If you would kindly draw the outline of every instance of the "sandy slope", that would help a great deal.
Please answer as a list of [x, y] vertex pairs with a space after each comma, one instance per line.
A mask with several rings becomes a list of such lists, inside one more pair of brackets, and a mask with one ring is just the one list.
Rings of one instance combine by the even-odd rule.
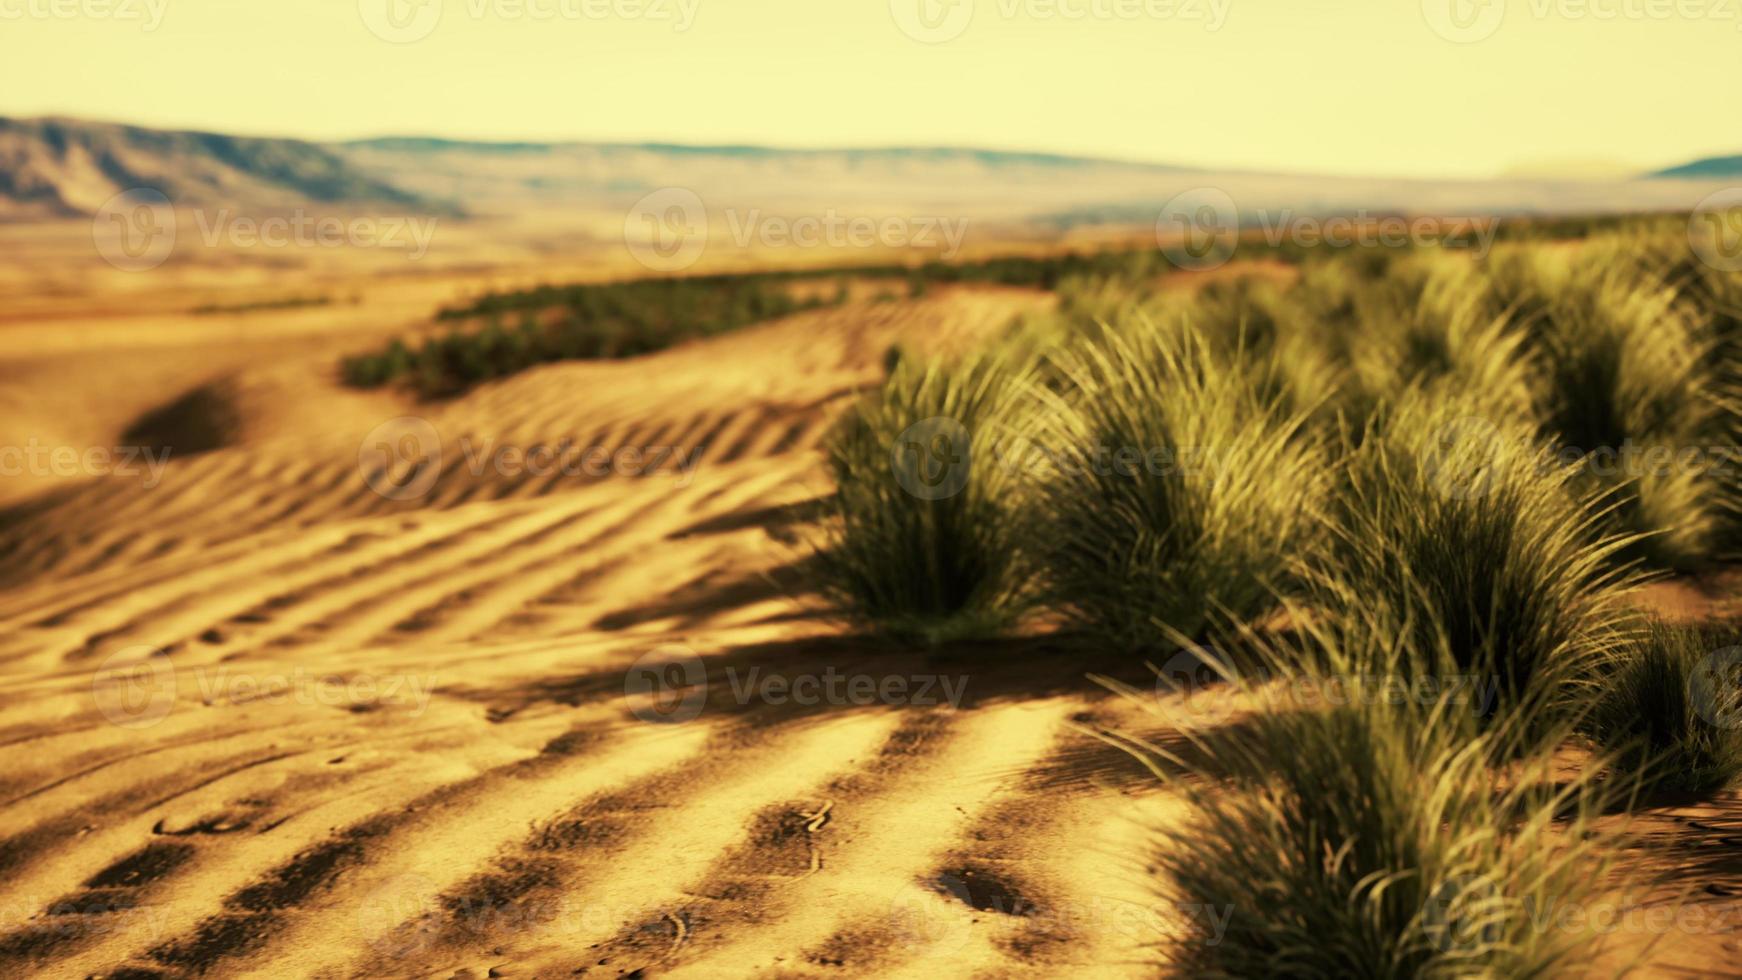
[[[114, 345], [9, 366], [61, 409], [11, 421], [10, 439], [60, 422], [75, 440], [118, 439], [135, 417], [195, 389], [190, 416], [224, 415], [217, 447], [171, 461], [151, 487], [139, 475], [43, 481], [0, 517], [0, 882], [0, 966], [9, 976], [341, 976], [1132, 975], [1144, 973], [1142, 943], [1173, 916], [1147, 892], [1140, 865], [1141, 819], [1165, 819], [1174, 806], [1147, 773], [1096, 733], [1155, 723], [1083, 679], [1084, 670], [1132, 668], [1070, 660], [1040, 645], [934, 655], [876, 650], [847, 638], [803, 601], [804, 550], [792, 534], [797, 509], [822, 489], [818, 445], [836, 408], [877, 375], [889, 344], [944, 345], [996, 329], [1042, 300], [1016, 291], [943, 292], [924, 300], [817, 312], [630, 363], [552, 365], [435, 407], [337, 389], [329, 339], [197, 338], [137, 364], [136, 389], [115, 386]], [[476, 461], [493, 450], [564, 443], [610, 451], [609, 475], [532, 474]], [[832, 677], [911, 685], [882, 703], [809, 703], [745, 685]], [[707, 683], [662, 697], [629, 684], [650, 652], [695, 654]], [[371, 430], [398, 415], [419, 415], [441, 443], [410, 446]], [[1733, 955], [1733, 936], [1701, 936], [1672, 951], [1708, 966]], [[701, 452], [645, 474], [623, 449]], [[1733, 880], [1740, 870], [1704, 852], [1703, 881]], [[1704, 818], [1737, 832], [1733, 805]]]
[[[632, 363], [555, 365], [435, 407], [345, 392], [330, 384], [330, 345], [222, 352], [195, 345], [162, 356], [158, 400], [191, 383], [207, 394], [195, 407], [231, 418], [223, 446], [169, 463], [153, 487], [138, 475], [50, 482], [0, 522], [6, 589], [0, 592], [0, 735], [11, 760], [0, 783], [0, 959], [8, 970], [71, 976], [565, 974], [930, 971], [938, 967], [1051, 973], [1074, 965], [1129, 972], [1146, 897], [1120, 843], [1137, 828], [1125, 797], [1151, 790], [1132, 763], [1091, 734], [1123, 714], [1082, 679], [1083, 665], [1043, 655], [1040, 668], [873, 650], [851, 641], [787, 590], [802, 591], [804, 550], [790, 533], [795, 507], [821, 490], [818, 444], [836, 408], [877, 374], [889, 344], [940, 345], [998, 328], [1040, 300], [1024, 293], [964, 292], [813, 314]], [[696, 718], [670, 723], [624, 690], [627, 667], [670, 643], [695, 651], [707, 666], [706, 701]], [[802, 703], [737, 690], [753, 680], [828, 676], [912, 683], [892, 704]], [[605, 447], [630, 475], [530, 474], [477, 461], [496, 448], [561, 444]], [[370, 429], [400, 414], [421, 414], [441, 439], [420, 482], [406, 460], [360, 459]], [[56, 375], [61, 400], [90, 399], [76, 438], [125, 429], [112, 390], [69, 391], [71, 369]], [[702, 455], [637, 476], [620, 450], [669, 446]], [[385, 499], [383, 479], [428, 486], [411, 500]], [[154, 399], [126, 393], [131, 411], [145, 413]]]

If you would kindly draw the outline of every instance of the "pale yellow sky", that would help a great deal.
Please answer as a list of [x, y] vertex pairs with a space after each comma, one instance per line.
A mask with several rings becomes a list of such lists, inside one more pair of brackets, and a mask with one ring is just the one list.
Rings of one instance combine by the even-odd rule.
[[1539, 164], [1655, 167], [1742, 149], [1735, 68], [1742, 60], [1742, 0], [282, 0], [0, 0], [0, 115], [66, 114], [147, 124], [319, 138], [415, 134], [478, 138], [760, 143], [797, 146], [944, 144], [1052, 151], [1216, 167], [1419, 176], [1486, 176]]

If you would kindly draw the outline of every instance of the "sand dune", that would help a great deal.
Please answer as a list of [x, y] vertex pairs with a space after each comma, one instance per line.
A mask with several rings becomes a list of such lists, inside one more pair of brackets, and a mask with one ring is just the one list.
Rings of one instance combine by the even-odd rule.
[[[839, 406], [878, 376], [889, 345], [952, 345], [997, 328], [1045, 300], [1019, 292], [962, 290], [910, 303], [848, 305], [628, 363], [553, 365], [436, 406], [342, 392], [320, 345], [138, 401], [141, 417], [179, 403], [169, 423], [210, 435], [198, 454], [173, 456], [149, 488], [140, 475], [56, 480], [7, 512], [0, 533], [8, 586], [0, 595], [0, 735], [15, 761], [0, 787], [0, 865], [9, 880], [0, 952], [9, 969], [53, 975], [524, 975], [932, 970], [1048, 973], [1087, 965], [1127, 973], [1142, 932], [1090, 921], [1106, 903], [1147, 901], [1119, 843], [1137, 828], [1125, 799], [1154, 789], [1091, 731], [1122, 713], [1063, 658], [1040, 671], [880, 651], [848, 641], [801, 595], [804, 549], [790, 532], [794, 509], [822, 490], [819, 443]], [[676, 644], [697, 654], [710, 682], [695, 718], [668, 724], [625, 691], [626, 670], [646, 653]], [[916, 691], [893, 704], [808, 704], [741, 694], [746, 676], [800, 676], [912, 677]], [[422, 480], [365, 460], [370, 429], [415, 414], [440, 436]], [[527, 473], [497, 450], [567, 444], [604, 450], [611, 473]], [[683, 449], [685, 464], [640, 472], [623, 450]], [[138, 418], [93, 420], [117, 440]]]
[[[148, 390], [117, 393], [102, 373], [76, 370], [116, 356], [63, 344], [60, 372], [28, 373], [20, 401], [56, 396], [77, 439], [122, 441], [129, 431], [202, 451], [172, 455], [160, 473], [39, 479], [0, 516], [0, 740], [11, 762], [0, 779], [0, 962], [10, 974], [74, 977], [311, 976], [1131, 975], [1144, 973], [1145, 944], [1178, 913], [1158, 906], [1140, 866], [1144, 823], [1178, 807], [1150, 774], [1100, 734], [1118, 729], [1169, 737], [1152, 718], [1084, 679], [1091, 668], [1141, 679], [1140, 664], [1090, 664], [1038, 647], [930, 654], [877, 649], [849, 638], [803, 595], [805, 554], [794, 520], [825, 486], [819, 445], [838, 409], [879, 374], [891, 343], [929, 348], [968, 342], [1047, 302], [1038, 293], [947, 289], [920, 301], [847, 304], [629, 362], [553, 364], [437, 405], [338, 389], [326, 338], [189, 337], [167, 350]], [[903, 681], [898, 697], [807, 699], [759, 685], [829, 677]], [[531, 471], [527, 449], [598, 449], [604, 471]], [[651, 653], [706, 684], [661, 691], [636, 682]], [[1725, 936], [1678, 944], [1673, 956], [1708, 965], [1733, 954]], [[1659, 820], [1737, 821], [1725, 803]], [[9, 328], [17, 350], [31, 349], [25, 326]]]

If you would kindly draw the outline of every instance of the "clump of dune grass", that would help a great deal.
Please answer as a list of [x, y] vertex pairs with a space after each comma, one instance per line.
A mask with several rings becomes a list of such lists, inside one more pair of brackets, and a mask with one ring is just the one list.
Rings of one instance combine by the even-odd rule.
[[1158, 290], [1154, 285], [1118, 276], [1074, 276], [1061, 281], [1057, 289], [1058, 299], [1057, 314], [1081, 329], [1097, 324], [1117, 322], [1142, 312], [1158, 299]]
[[868, 630], [899, 639], [932, 643], [997, 634], [1025, 611], [1030, 594], [1025, 532], [1020, 523], [1024, 471], [1003, 453], [1021, 431], [1025, 393], [1033, 383], [1033, 363], [986, 355], [951, 361], [895, 358], [887, 382], [844, 417], [829, 438], [828, 451], [837, 491], [823, 503], [823, 529], [814, 561], [819, 590], [847, 619]]
[[1504, 309], [1528, 334], [1541, 371], [1545, 431], [1570, 457], [1584, 460], [1588, 484], [1609, 490], [1615, 503], [1613, 526], [1640, 536], [1623, 554], [1658, 569], [1690, 570], [1735, 553], [1738, 539], [1739, 494], [1726, 473], [1738, 460], [1734, 447], [1742, 433], [1742, 342], [1735, 327], [1742, 304], [1742, 280], [1707, 265], [1692, 252], [1684, 229], [1665, 234], [1646, 230], [1601, 236], [1574, 249], [1519, 247], [1498, 251], [1488, 264], [1490, 309]]
[[1042, 381], [1055, 387], [1062, 383], [1053, 363], [1045, 358], [1048, 353], [1099, 335], [1106, 323], [1117, 322], [1141, 309], [1153, 299], [1153, 291], [1120, 278], [1092, 276], [1071, 276], [1062, 281], [1056, 289], [1058, 299], [1055, 308], [1027, 315], [1014, 320], [995, 344], [1000, 356], [1036, 361]]
[[1263, 354], [1248, 358], [1260, 396], [1275, 404], [1285, 416], [1305, 419], [1303, 431], [1323, 443], [1334, 436], [1346, 415], [1346, 397], [1350, 385], [1348, 368], [1337, 359], [1325, 340], [1323, 333], [1310, 323], [1295, 323], [1280, 331]]
[[1733, 787], [1742, 781], [1742, 629], [1735, 625], [1687, 625], [1653, 621], [1647, 634], [1622, 657], [1607, 678], [1585, 727], [1597, 744], [1614, 755], [1614, 767], [1652, 789], [1675, 793], [1708, 794]]
[[1247, 275], [1205, 283], [1191, 296], [1190, 315], [1192, 324], [1204, 335], [1225, 348], [1235, 348], [1260, 352], [1270, 348], [1280, 334], [1289, 328], [1296, 317], [1283, 287], [1264, 276]]
[[1067, 390], [1046, 399], [1047, 424], [1040, 438], [1047, 465], [1037, 488], [1035, 540], [1044, 563], [1045, 600], [1073, 626], [1094, 641], [1135, 652], [1168, 648], [1172, 637], [1199, 635], [1215, 617], [1251, 618], [1273, 607], [1273, 591], [1284, 584], [1292, 560], [1315, 545], [1322, 528], [1322, 505], [1330, 474], [1327, 456], [1303, 428], [1304, 415], [1290, 413], [1276, 396], [1264, 394], [1251, 360], [1245, 354], [1219, 355], [1191, 328], [1131, 319], [1058, 359]]
[[1265, 276], [1247, 276], [1207, 283], [1175, 307], [1156, 311], [1155, 320], [1199, 333], [1218, 356], [1249, 369], [1260, 394], [1274, 401], [1288, 415], [1303, 415], [1317, 436], [1334, 431], [1349, 373], [1339, 359], [1333, 335], [1299, 287], [1283, 284]]
[[1605, 663], [1627, 642], [1635, 627], [1628, 599], [1637, 577], [1612, 559], [1630, 540], [1603, 532], [1604, 498], [1576, 483], [1576, 471], [1539, 444], [1529, 424], [1479, 415], [1479, 403], [1416, 390], [1391, 405], [1352, 453], [1337, 510], [1337, 541], [1316, 581], [1319, 601], [1332, 605], [1353, 596], [1389, 611], [1424, 650], [1443, 639], [1454, 662], [1464, 669], [1492, 670], [1507, 711], [1574, 713]]
[[1506, 315], [1518, 323], [1528, 325], [1536, 322], [1544, 315], [1548, 305], [1564, 286], [1569, 272], [1569, 264], [1564, 253], [1536, 244], [1511, 244], [1497, 248], [1479, 264], [1487, 287], [1483, 291], [1487, 312], [1492, 315]]
[[1290, 301], [1307, 316], [1330, 326], [1347, 326], [1354, 317], [1358, 295], [1363, 281], [1363, 275], [1356, 263], [1329, 258], [1303, 263], [1296, 283], [1289, 293]]
[[1531, 419], [1536, 411], [1531, 362], [1525, 349], [1525, 336], [1507, 316], [1493, 313], [1485, 301], [1486, 280], [1473, 263], [1462, 257], [1425, 251], [1393, 264], [1390, 279], [1363, 292], [1350, 356], [1360, 395], [1366, 399], [1351, 416], [1361, 421], [1411, 388], [1424, 388], [1449, 397], [1480, 398], [1487, 412], [1515, 420]]
[[1550, 374], [1549, 423], [1568, 445], [1587, 451], [1600, 447], [1619, 447], [1628, 439], [1672, 438], [1697, 430], [1710, 409], [1701, 400], [1702, 363], [1710, 351], [1672, 288], [1643, 283], [1621, 271], [1583, 265], [1553, 299], [1543, 320], [1537, 326]]
[[1203, 928], [1207, 915], [1162, 943], [1176, 975], [1216, 977], [1501, 977], [1575, 975], [1592, 955], [1591, 938], [1539, 925], [1544, 912], [1591, 901], [1602, 862], [1591, 826], [1599, 806], [1585, 783], [1556, 789], [1543, 763], [1525, 764], [1497, 791], [1487, 733], [1472, 733], [1443, 715], [1417, 717], [1406, 711], [1353, 707], [1327, 711], [1262, 716], [1241, 739], [1229, 739], [1199, 766], [1239, 779], [1236, 789], [1181, 783], [1191, 809], [1186, 820], [1160, 827], [1156, 857], [1162, 901], [1224, 915], [1218, 935]]
[[[1520, 713], [1486, 719], [1467, 689], [1417, 686], [1404, 698], [1379, 696], [1380, 687], [1319, 687], [1342, 698], [1275, 700], [1269, 679], [1296, 672], [1321, 681], [1387, 678], [1456, 670], [1444, 624], [1431, 621], [1416, 630], [1402, 629], [1392, 610], [1356, 605], [1325, 610], [1288, 643], [1268, 642], [1248, 629], [1241, 639], [1264, 669], [1228, 679], [1261, 709], [1246, 722], [1220, 732], [1188, 733], [1193, 746], [1179, 753], [1130, 741], [1184, 801], [1188, 814], [1157, 823], [1145, 866], [1155, 873], [1158, 905], [1190, 913], [1155, 941], [1169, 974], [1197, 977], [1496, 977], [1577, 975], [1595, 953], [1590, 937], [1558, 928], [1558, 913], [1570, 905], [1587, 907], [1603, 887], [1614, 834], [1598, 832], [1595, 821], [1627, 784], [1556, 772], [1547, 753], [1516, 760], [1510, 753], [1535, 721]], [[1326, 615], [1341, 620], [1334, 629], [1321, 624]], [[1299, 694], [1299, 679], [1279, 686]]]
[[1614, 492], [1616, 527], [1640, 535], [1627, 554], [1660, 569], [1686, 570], [1712, 561], [1722, 522], [1734, 506], [1734, 490], [1719, 474], [1723, 446], [1734, 432], [1735, 402], [1725, 396], [1725, 381], [1709, 322], [1674, 289], [1634, 262], [1602, 263], [1603, 250], [1579, 260], [1549, 295], [1540, 318], [1532, 326], [1546, 374], [1545, 427], [1569, 456], [1584, 460], [1590, 483]]

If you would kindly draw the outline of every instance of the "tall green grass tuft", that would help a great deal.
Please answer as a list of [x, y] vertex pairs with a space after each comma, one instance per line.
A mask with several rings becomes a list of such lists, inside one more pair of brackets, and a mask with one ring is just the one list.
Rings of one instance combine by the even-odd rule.
[[[1151, 860], [1160, 905], [1195, 911], [1182, 926], [1164, 933], [1157, 944], [1172, 975], [1219, 977], [1495, 977], [1576, 975], [1594, 953], [1591, 938], [1557, 928], [1557, 914], [1571, 904], [1588, 905], [1602, 886], [1613, 834], [1599, 833], [1594, 821], [1624, 786], [1558, 773], [1546, 753], [1495, 769], [1533, 720], [1519, 714], [1485, 720], [1466, 690], [1415, 688], [1412, 698], [1356, 697], [1304, 709], [1262, 711], [1232, 735], [1196, 734], [1190, 754], [1151, 748], [1149, 756], [1187, 805], [1187, 816], [1157, 823]], [[1427, 648], [1385, 614], [1357, 607], [1336, 611], [1347, 619], [1335, 630], [1306, 625], [1303, 643], [1318, 678], [1393, 678], [1426, 665], [1452, 670], [1444, 630], [1431, 623], [1423, 634], [1439, 637]], [[1258, 657], [1279, 672], [1299, 667], [1300, 651], [1260, 646]], [[1247, 695], [1260, 696], [1266, 688], [1236, 680]]]
[[1650, 788], [1676, 793], [1707, 794], [1728, 789], [1742, 782], [1742, 629], [1735, 625], [1684, 625], [1656, 622], [1609, 676], [1585, 727], [1597, 743], [1614, 754], [1616, 768]]
[[1734, 407], [1722, 394], [1723, 373], [1716, 363], [1716, 344], [1708, 318], [1650, 270], [1649, 259], [1621, 259], [1611, 247], [1581, 257], [1547, 293], [1541, 316], [1530, 325], [1545, 369], [1545, 427], [1569, 455], [1583, 458], [1589, 483], [1614, 493], [1616, 527], [1640, 535], [1627, 554], [1659, 569], [1688, 570], [1713, 561], [1722, 521], [1733, 508], [1734, 489], [1713, 467], [1733, 430]]
[[1025, 392], [1034, 384], [1032, 361], [978, 355], [958, 362], [896, 360], [884, 386], [841, 419], [827, 445], [837, 491], [824, 502], [823, 533], [814, 559], [820, 590], [846, 618], [863, 628], [898, 640], [932, 643], [994, 635], [1015, 621], [1030, 605], [1028, 533], [1021, 523], [1025, 475], [1014, 459], [1001, 456], [1024, 427]]
[[1493, 670], [1508, 711], [1575, 711], [1594, 679], [1630, 638], [1634, 625], [1628, 596], [1637, 578], [1612, 560], [1629, 540], [1602, 533], [1603, 498], [1576, 485], [1574, 471], [1540, 446], [1530, 425], [1478, 415], [1467, 402], [1417, 391], [1392, 404], [1352, 454], [1339, 506], [1337, 541], [1319, 582], [1319, 601], [1334, 607], [1351, 595], [1382, 609], [1416, 634], [1414, 646], [1432, 650], [1442, 631], [1449, 654], [1463, 670]]
[[1304, 414], [1291, 414], [1275, 395], [1267, 395], [1249, 355], [1218, 356], [1197, 332], [1133, 320], [1058, 358], [1067, 390], [1047, 398], [1048, 423], [1039, 438], [1048, 462], [1037, 491], [1035, 543], [1043, 550], [1047, 602], [1080, 631], [1095, 641], [1134, 651], [1167, 649], [1174, 638], [1199, 636], [1216, 619], [1258, 617], [1274, 606], [1274, 590], [1285, 585], [1291, 561], [1318, 542], [1330, 467], [1324, 452], [1303, 429]]
[[1446, 397], [1482, 400], [1486, 412], [1511, 420], [1534, 419], [1536, 408], [1532, 384], [1533, 364], [1525, 349], [1525, 336], [1507, 316], [1494, 313], [1485, 302], [1486, 280], [1473, 264], [1459, 256], [1423, 253], [1394, 264], [1391, 278], [1362, 294], [1359, 324], [1352, 333], [1357, 341], [1350, 355], [1361, 394], [1367, 399], [1352, 416], [1360, 421], [1369, 418], [1384, 404], [1399, 398], [1414, 387]]
[[[1598, 841], [1586, 835], [1599, 807], [1586, 792], [1554, 788], [1545, 764], [1529, 763], [1496, 798], [1487, 735], [1468, 733], [1450, 722], [1350, 707], [1329, 712], [1263, 716], [1246, 739], [1228, 741], [1207, 763], [1247, 784], [1235, 790], [1185, 785], [1192, 815], [1183, 822], [1158, 828], [1163, 900], [1226, 915], [1219, 937], [1191, 928], [1164, 943], [1176, 975], [1215, 977], [1502, 977], [1573, 975], [1591, 954], [1590, 937], [1539, 928], [1539, 915], [1593, 897]], [[1556, 825], [1569, 808], [1576, 815]]]
[[1702, 403], [1703, 362], [1711, 351], [1672, 288], [1641, 282], [1626, 271], [1583, 264], [1548, 306], [1547, 315], [1535, 326], [1546, 354], [1550, 385], [1547, 421], [1567, 444], [1587, 451], [1600, 447], [1618, 447], [1628, 440], [1674, 439], [1698, 430], [1710, 409]]

